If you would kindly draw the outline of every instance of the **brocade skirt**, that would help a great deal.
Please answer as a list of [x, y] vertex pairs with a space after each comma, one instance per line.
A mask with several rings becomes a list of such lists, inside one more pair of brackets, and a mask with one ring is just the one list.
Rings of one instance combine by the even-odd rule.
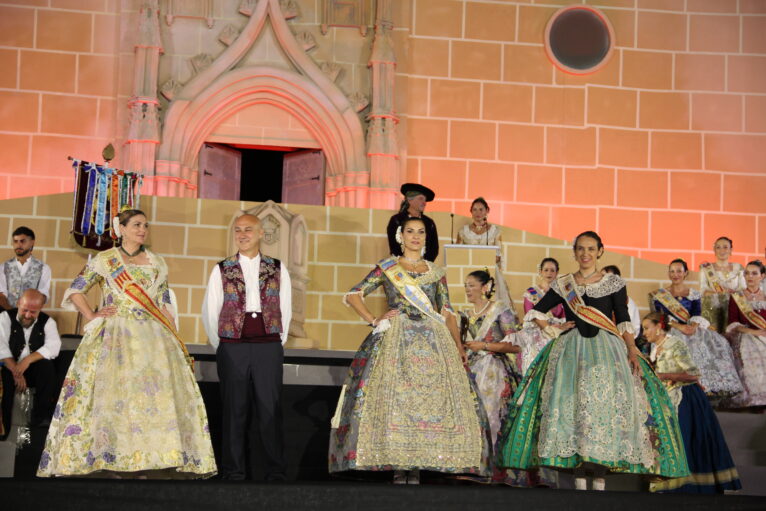
[[491, 441], [486, 414], [475, 390], [475, 385], [463, 365], [453, 338], [444, 324], [428, 318], [412, 318], [402, 314], [390, 319], [390, 326], [384, 330], [380, 327], [367, 336], [352, 361], [338, 408], [339, 420], [331, 431], [329, 451], [329, 472], [351, 470], [405, 470], [420, 469], [450, 473], [489, 475]]
[[646, 362], [640, 358], [641, 373], [637, 376], [632, 374], [623, 340], [602, 330], [594, 338], [585, 338], [575, 328], [548, 344], [539, 354], [524, 377], [511, 403], [509, 413], [501, 431], [497, 446], [499, 464], [506, 467], [525, 469], [541, 466], [571, 470], [587, 462], [604, 466], [613, 472], [659, 475], [665, 477], [682, 477], [689, 473], [674, 407], [663, 385]]

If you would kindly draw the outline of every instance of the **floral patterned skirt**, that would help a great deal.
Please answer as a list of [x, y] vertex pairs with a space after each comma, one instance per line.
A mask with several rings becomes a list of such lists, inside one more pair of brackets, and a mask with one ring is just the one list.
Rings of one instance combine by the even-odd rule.
[[571, 470], [586, 462], [602, 465], [615, 472], [661, 475], [665, 477], [680, 477], [689, 473], [674, 406], [662, 384], [645, 361], [640, 359], [641, 377], [632, 374], [622, 339], [603, 331], [593, 338], [582, 337], [577, 330], [572, 330], [547, 345], [533, 363], [516, 392], [497, 444], [500, 466], [525, 469], [540, 466]]
[[352, 361], [346, 381], [337, 426], [331, 430], [329, 453], [329, 471], [334, 472], [350, 470], [403, 470], [420, 469], [450, 473], [489, 475], [490, 443], [487, 418], [472, 381], [462, 364], [455, 343], [445, 325], [430, 319], [412, 318], [401, 314], [390, 320], [390, 327], [384, 331], [373, 332], [366, 338]]
[[37, 476], [96, 476], [117, 473], [155, 478], [209, 478], [217, 472], [209, 433], [206, 411], [196, 382], [177, 340], [154, 319], [135, 319], [116, 316], [92, 321], [86, 325], [84, 335], [68, 371], [53, 417], [38, 471]]

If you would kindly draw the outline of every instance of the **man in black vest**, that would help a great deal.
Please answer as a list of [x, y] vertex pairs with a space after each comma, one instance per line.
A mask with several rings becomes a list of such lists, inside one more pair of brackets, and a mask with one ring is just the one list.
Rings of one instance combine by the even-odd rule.
[[0, 313], [0, 361], [4, 364], [1, 371], [4, 390], [2, 400], [2, 416], [6, 434], [9, 430], [14, 391], [19, 393], [30, 387], [36, 389], [31, 420], [31, 426], [45, 426], [50, 423], [56, 398], [55, 391], [56, 379], [53, 359], [59, 354], [61, 343], [55, 321], [41, 310], [46, 300], [46, 296], [36, 289], [27, 289], [18, 300], [18, 307]]
[[399, 256], [403, 254], [400, 243], [396, 239], [396, 232], [406, 219], [413, 217], [421, 218], [425, 226], [426, 232], [426, 244], [423, 258], [434, 263], [439, 251], [438, 235], [435, 222], [424, 214], [426, 203], [432, 201], [435, 197], [434, 191], [422, 185], [414, 183], [406, 183], [401, 186], [401, 192], [404, 196], [399, 212], [392, 216], [387, 227], [387, 233], [391, 255]]

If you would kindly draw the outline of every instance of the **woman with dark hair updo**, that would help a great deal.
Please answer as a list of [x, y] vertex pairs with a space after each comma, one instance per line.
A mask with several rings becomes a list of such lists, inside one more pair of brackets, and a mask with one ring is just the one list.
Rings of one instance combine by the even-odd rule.
[[[420, 218], [408, 218], [395, 233], [403, 254], [382, 259], [367, 276], [344, 296], [344, 302], [374, 329], [360, 345], [351, 364], [333, 420], [329, 451], [329, 471], [334, 472], [351, 470], [394, 471], [394, 484], [419, 484], [420, 469], [454, 474], [489, 475], [491, 445], [486, 414], [464, 365], [467, 360], [449, 298], [445, 270], [424, 259], [420, 252], [427, 242], [426, 226]], [[365, 305], [363, 298], [382, 285], [389, 310], [377, 318]]]
[[[83, 337], [68, 370], [48, 434], [37, 476], [78, 476], [152, 478], [204, 478], [216, 474], [216, 466], [210, 438], [206, 410], [195, 378], [191, 360], [176, 330], [173, 315], [168, 311], [171, 303], [167, 279], [168, 269], [162, 257], [145, 248], [144, 244], [148, 231], [147, 218], [141, 210], [130, 209], [114, 218], [113, 229], [121, 238], [121, 246], [100, 253], [92, 258], [64, 294], [62, 308], [80, 312], [86, 320]], [[101, 289], [102, 307], [97, 311], [92, 310], [85, 295], [96, 284]]]
[[641, 320], [644, 336], [651, 346], [650, 359], [654, 365], [657, 375], [665, 385], [676, 409], [690, 471], [690, 476], [653, 483], [650, 490], [658, 492], [700, 493], [712, 494], [741, 488], [739, 477], [717, 419], [704, 393], [697, 383], [701, 372], [695, 365], [684, 341], [668, 333], [669, 327], [666, 317], [661, 313], [652, 311]]
[[726, 335], [731, 343], [738, 372], [744, 388], [742, 393], [725, 402], [724, 406], [741, 407], [759, 407], [766, 406], [766, 296], [760, 286], [766, 275], [766, 268], [761, 261], [755, 260], [748, 263], [744, 272], [746, 288], [731, 294], [728, 310], [728, 324]]
[[716, 259], [714, 263], [703, 262], [700, 266], [700, 287], [702, 294], [702, 310], [701, 314], [717, 332], [722, 333], [726, 330], [729, 298], [733, 292], [744, 290], [745, 284], [742, 264], [729, 262], [733, 247], [733, 241], [727, 237], [723, 236], [714, 241], [714, 250]]
[[534, 320], [543, 330], [551, 326], [545, 313], [560, 304], [565, 305], [566, 318], [576, 326], [546, 345], [529, 368], [515, 394], [498, 441], [498, 449], [501, 466], [528, 470], [540, 466], [574, 471], [576, 489], [587, 489], [586, 472], [593, 473], [593, 489], [605, 490], [605, 472], [645, 474], [671, 478], [686, 476], [689, 472], [673, 405], [661, 382], [639, 353], [634, 341], [634, 331], [628, 312], [625, 282], [617, 275], [600, 273], [596, 263], [605, 250], [598, 233], [587, 231], [577, 236], [573, 247], [575, 259], [579, 267], [577, 272], [560, 276], [552, 283], [550, 289], [526, 316], [524, 320]]
[[[491, 300], [494, 293], [494, 280], [487, 271], [479, 270], [469, 274], [465, 282], [465, 290], [468, 302], [472, 304], [471, 308], [460, 312], [460, 326], [461, 338], [465, 343], [469, 367], [476, 378], [477, 390], [488, 416], [492, 442], [496, 439], [502, 419], [507, 411], [508, 402], [515, 391], [521, 378], [512, 360], [507, 354], [520, 352], [520, 348], [512, 344], [515, 320], [515, 316], [506, 304]], [[493, 481], [523, 486], [530, 486], [526, 474], [514, 474], [503, 470], [493, 473]]]
[[669, 324], [673, 329], [675, 334], [685, 341], [695, 365], [701, 370], [700, 383], [710, 397], [715, 400], [733, 396], [742, 392], [743, 388], [735, 368], [733, 353], [728, 341], [720, 334], [709, 328], [710, 324], [701, 314], [701, 296], [699, 292], [688, 287], [684, 281], [688, 274], [688, 267], [684, 259], [674, 259], [668, 267], [668, 275], [671, 281], [671, 286], [653, 291], [650, 296], [652, 310], [665, 314], [669, 319]]

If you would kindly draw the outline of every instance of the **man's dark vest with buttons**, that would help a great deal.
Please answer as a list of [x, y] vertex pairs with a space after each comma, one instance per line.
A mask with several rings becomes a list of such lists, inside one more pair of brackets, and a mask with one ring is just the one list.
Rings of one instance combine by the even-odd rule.
[[[10, 316], [11, 326], [11, 330], [9, 340], [9, 346], [15, 360], [18, 360], [23, 350], [26, 343], [23, 327], [17, 318], [18, 313], [18, 309], [14, 308], [5, 312]], [[45, 338], [44, 328], [49, 316], [41, 311], [34, 325], [33, 325], [29, 340], [29, 346], [30, 354], [41, 348], [44, 344]]]

